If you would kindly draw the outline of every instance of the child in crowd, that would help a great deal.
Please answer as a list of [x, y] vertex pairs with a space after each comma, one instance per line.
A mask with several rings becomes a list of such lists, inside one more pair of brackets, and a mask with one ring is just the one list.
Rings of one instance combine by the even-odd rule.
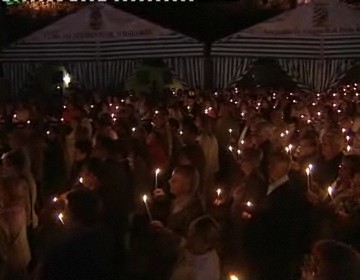
[[184, 247], [172, 274], [171, 280], [181, 280], [185, 279], [190, 280], [220, 280], [220, 264], [218, 255], [215, 249], [219, 233], [218, 227], [214, 220], [209, 216], [202, 216], [191, 223], [185, 243]]

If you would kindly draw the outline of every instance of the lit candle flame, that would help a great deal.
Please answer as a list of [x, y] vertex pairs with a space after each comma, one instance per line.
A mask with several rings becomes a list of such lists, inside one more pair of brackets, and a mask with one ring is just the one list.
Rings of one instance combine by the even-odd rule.
[[221, 195], [222, 191], [219, 187], [216, 191], [218, 197]]
[[348, 152], [352, 151], [351, 150], [351, 146], [349, 145], [347, 145], [346, 150]]
[[280, 135], [281, 138], [285, 137], [285, 135], [286, 134], [282, 133]]
[[15, 120], [17, 118], [17, 114], [14, 114], [13, 117]]
[[244, 145], [246, 143], [244, 142], [246, 141], [242, 140], [240, 141], [241, 145]]
[[333, 195], [334, 190], [330, 185], [327, 189], [327, 191], [330, 197], [334, 196]]
[[285, 134], [288, 135], [289, 134], [289, 130], [285, 130]]
[[248, 207], [253, 207], [253, 203], [251, 201], [247, 201], [246, 204]]
[[179, 132], [180, 135], [183, 135], [183, 131], [181, 129]]
[[50, 135], [50, 131], [49, 130], [45, 133], [48, 135]]
[[239, 148], [237, 151], [238, 156], [239, 155], [241, 154], [241, 150]]
[[346, 133], [346, 129], [344, 128], [342, 128], [342, 133]]
[[80, 177], [78, 180], [80, 184], [83, 184], [84, 179], [82, 178], [84, 177]]
[[29, 120], [27, 120], [27, 124], [30, 124], [32, 122]]
[[64, 122], [64, 118], [59, 119], [62, 121], [60, 122]]
[[232, 274], [229, 276], [230, 280], [239, 280], [238, 276], [237, 276], [233, 274]]
[[147, 198], [148, 200], [147, 195], [143, 195], [142, 199], [145, 204], [147, 203]]
[[234, 147], [230, 146], [227, 148], [232, 152], [233, 152], [233, 148]]
[[350, 136], [348, 134], [346, 137], [346, 141], [349, 142], [350, 140]]
[[161, 171], [160, 168], [157, 168], [155, 171], [155, 175], [157, 176]]
[[132, 129], [132, 132], [135, 132], [136, 130], [136, 128], [134, 126]]
[[308, 166], [305, 170], [305, 171], [307, 175], [308, 176], [309, 176], [311, 172], [309, 167]]
[[321, 115], [321, 112], [317, 112], [317, 114], [320, 118]]
[[64, 216], [63, 213], [59, 213], [58, 216], [58, 218], [63, 225], [64, 223], [64, 219], [63, 221]]
[[52, 200], [53, 202], [57, 202], [58, 200], [57, 196], [56, 198], [55, 196]]

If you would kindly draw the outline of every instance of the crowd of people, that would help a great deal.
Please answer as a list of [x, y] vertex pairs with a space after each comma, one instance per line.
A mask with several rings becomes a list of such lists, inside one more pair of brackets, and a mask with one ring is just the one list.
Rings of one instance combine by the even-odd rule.
[[160, 100], [154, 100], [151, 95], [128, 92], [111, 97], [95, 92], [87, 95], [74, 91], [52, 106], [45, 106], [30, 99], [0, 105], [0, 149], [1, 153], [0, 200], [0, 279], [67, 280], [97, 279], [172, 280], [218, 280], [222, 279], [277, 280], [360, 280], [359, 234], [360, 230], [360, 111], [359, 84], [342, 85], [328, 93], [310, 93], [260, 88], [248, 89], [234, 88], [213, 92], [167, 89]]

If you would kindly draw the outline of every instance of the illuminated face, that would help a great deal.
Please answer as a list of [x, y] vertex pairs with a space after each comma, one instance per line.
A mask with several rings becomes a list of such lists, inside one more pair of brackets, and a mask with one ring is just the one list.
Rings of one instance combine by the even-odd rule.
[[170, 191], [173, 195], [178, 196], [185, 194], [189, 191], [188, 181], [183, 175], [178, 173], [179, 172], [174, 171], [169, 181], [170, 187]]
[[83, 181], [82, 183], [84, 187], [88, 189], [93, 190], [97, 188], [99, 183], [98, 178], [91, 172], [86, 168], [84, 168], [81, 173], [81, 177], [82, 177]]

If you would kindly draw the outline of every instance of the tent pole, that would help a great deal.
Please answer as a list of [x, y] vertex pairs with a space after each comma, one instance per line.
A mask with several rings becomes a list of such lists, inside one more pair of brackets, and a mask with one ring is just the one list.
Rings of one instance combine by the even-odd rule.
[[207, 90], [209, 90], [213, 89], [213, 65], [210, 53], [211, 53], [211, 47], [209, 43], [205, 43], [204, 46], [204, 81], [203, 88]]

